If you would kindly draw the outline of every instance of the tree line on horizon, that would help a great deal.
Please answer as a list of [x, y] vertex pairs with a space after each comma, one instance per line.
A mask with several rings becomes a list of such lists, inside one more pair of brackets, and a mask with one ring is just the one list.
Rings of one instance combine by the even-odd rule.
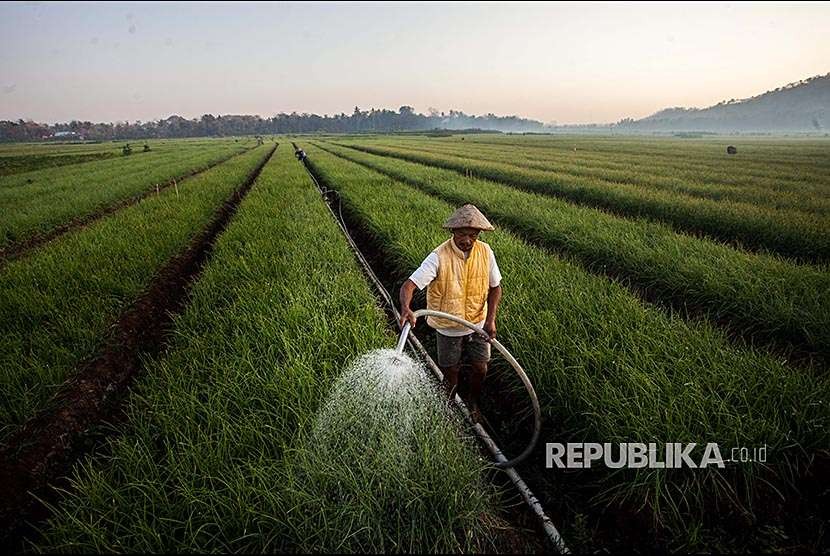
[[81, 138], [87, 140], [143, 139], [307, 133], [347, 133], [425, 131], [435, 129], [461, 130], [466, 129], [512, 132], [541, 131], [546, 127], [541, 122], [516, 116], [500, 116], [490, 113], [480, 116], [468, 115], [461, 111], [451, 110], [447, 113], [430, 110], [428, 115], [417, 113], [409, 106], [401, 106], [398, 111], [383, 109], [360, 110], [357, 106], [351, 115], [343, 113], [332, 116], [293, 112], [289, 114], [282, 113], [266, 118], [256, 115], [219, 115], [205, 114], [199, 118], [187, 119], [175, 114], [165, 119], [144, 122], [96, 123], [76, 120], [66, 123], [46, 124], [20, 119], [16, 121], [0, 121], [0, 140], [5, 142], [54, 140], [64, 138]]

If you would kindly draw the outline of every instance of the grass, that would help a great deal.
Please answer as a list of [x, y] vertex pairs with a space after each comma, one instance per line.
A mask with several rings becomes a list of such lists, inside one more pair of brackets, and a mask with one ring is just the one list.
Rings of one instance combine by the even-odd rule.
[[411, 151], [400, 147], [378, 146], [351, 142], [347, 145], [374, 155], [389, 156], [464, 173], [471, 171], [475, 177], [483, 178], [539, 193], [560, 197], [566, 200], [598, 208], [627, 217], [642, 217], [668, 224], [677, 230], [705, 236], [751, 249], [771, 252], [800, 261], [826, 263], [830, 258], [830, 230], [825, 219], [817, 215], [783, 212], [750, 204], [697, 198], [630, 184], [613, 184], [592, 178], [586, 178], [557, 172], [525, 168], [494, 161], [480, 161], [450, 155]]
[[54, 167], [64, 166], [105, 159], [114, 157], [118, 155], [113, 148], [110, 152], [85, 153], [58, 155], [36, 155], [4, 156], [0, 157], [0, 176], [8, 175]]
[[300, 164], [294, 160], [290, 149], [280, 149], [265, 169], [226, 231], [221, 236], [183, 314], [176, 318], [174, 338], [167, 353], [149, 361], [129, 401], [127, 425], [100, 455], [76, 467], [72, 487], [35, 545], [39, 551], [106, 552], [468, 552], [492, 549], [494, 490], [482, 481], [485, 465], [451, 421], [429, 418], [398, 457], [389, 460], [384, 441], [389, 433], [386, 416], [364, 411], [334, 424], [331, 434], [340, 439], [332, 458], [322, 451], [312, 428], [322, 403], [350, 362], [365, 351], [393, 345], [395, 341], [346, 244]]
[[[826, 171], [830, 166], [825, 155], [830, 144], [826, 138], [750, 137], [723, 136], [690, 140], [661, 137], [633, 136], [594, 136], [565, 135], [543, 137], [477, 136], [465, 138], [472, 144], [488, 144], [503, 147], [519, 147], [537, 152], [566, 151], [575, 152], [587, 161], [612, 159], [656, 163], [680, 169], [696, 169], [699, 175], [714, 172], [720, 174], [731, 174], [732, 179], [741, 180], [743, 176], [755, 178], [775, 175], [783, 179], [812, 176], [826, 176]], [[726, 145], [738, 145], [739, 150], [737, 155], [724, 158]]]
[[[601, 469], [568, 473], [567, 492], [555, 487], [561, 480], [556, 471], [541, 469], [544, 454], [539, 450], [525, 468], [533, 469], [547, 503], [569, 498], [576, 507], [600, 517], [605, 510], [643, 518], [647, 523], [641, 537], [670, 549], [701, 550], [713, 539], [721, 545], [757, 546], [758, 532], [766, 523], [793, 525], [790, 514], [776, 497], [779, 491], [785, 500], [800, 498], [797, 485], [811, 459], [828, 446], [828, 378], [792, 369], [753, 349], [735, 349], [720, 331], [705, 323], [686, 323], [683, 318], [645, 305], [619, 284], [587, 273], [579, 266], [533, 247], [507, 231], [499, 229], [481, 238], [492, 245], [504, 275], [499, 336], [530, 373], [544, 412], [543, 442], [717, 442], [726, 454], [735, 446], [768, 446], [770, 461], [766, 464], [728, 464], [725, 469], [675, 470], [626, 469], [614, 473]], [[362, 224], [397, 275], [403, 280], [447, 234], [439, 227], [454, 207], [360, 165], [339, 159], [315, 147], [304, 145], [315, 169], [327, 185], [341, 192], [345, 211]], [[735, 542], [733, 532], [722, 532], [721, 526], [741, 520], [744, 538]]]
[[622, 219], [594, 209], [574, 205], [559, 199], [519, 190], [490, 181], [466, 178], [455, 172], [322, 143], [318, 146], [327, 151], [412, 185], [453, 204], [474, 203], [498, 223], [526, 239], [571, 256], [592, 272], [620, 277], [648, 296], [674, 306], [702, 309], [714, 322], [727, 322], [732, 330], [749, 340], [791, 342], [826, 359], [830, 356], [830, 273], [807, 265], [797, 265], [777, 257], [739, 251], [715, 242], [677, 233], [667, 226], [642, 219]]
[[7, 216], [0, 223], [0, 250], [35, 234], [47, 232], [55, 227], [134, 195], [147, 192], [157, 184], [163, 185], [243, 152], [246, 148], [236, 143], [219, 142], [205, 147], [190, 146], [182, 148], [172, 144], [138, 156], [120, 157], [99, 161], [22, 173], [0, 178], [0, 206], [7, 210]]
[[[783, 188], [813, 191], [822, 183], [826, 184], [828, 164], [824, 162], [830, 143], [826, 140], [804, 140], [782, 139], [771, 141], [749, 138], [721, 137], [696, 141], [638, 137], [593, 137], [562, 136], [541, 138], [479, 137], [465, 137], [463, 141], [453, 138], [440, 141], [413, 138], [405, 143], [441, 149], [458, 149], [471, 153], [478, 152], [509, 153], [522, 160], [572, 163], [581, 166], [582, 171], [614, 169], [621, 170], [639, 166], [642, 171], [638, 177], [650, 175], [682, 177], [694, 183], [708, 183], [714, 186], [741, 185], [753, 188]], [[737, 143], [740, 147], [738, 155], [726, 155], [725, 146]]]
[[182, 183], [178, 195], [170, 189], [42, 247], [27, 258], [10, 262], [0, 270], [0, 382], [0, 438], [43, 405], [78, 364], [95, 353], [105, 338], [109, 327], [126, 305], [136, 298], [166, 261], [184, 248], [195, 234], [207, 224], [216, 210], [244, 180], [248, 174], [268, 152], [260, 147]]
[[[409, 140], [396, 145], [411, 150], [434, 154], [446, 154], [474, 160], [496, 161], [517, 166], [601, 180], [612, 187], [616, 184], [630, 184], [707, 199], [749, 203], [768, 208], [826, 216], [830, 214], [830, 181], [818, 171], [806, 173], [803, 165], [794, 160], [780, 167], [768, 163], [763, 168], [766, 173], [754, 172], [730, 159], [724, 152], [710, 153], [688, 166], [680, 165], [680, 161], [667, 161], [649, 154], [641, 155], [610, 153], [595, 154], [591, 151], [551, 150], [529, 149], [524, 146], [507, 146]], [[376, 144], [395, 145], [387, 140]], [[678, 152], [685, 152], [683, 148], [678, 146]]]

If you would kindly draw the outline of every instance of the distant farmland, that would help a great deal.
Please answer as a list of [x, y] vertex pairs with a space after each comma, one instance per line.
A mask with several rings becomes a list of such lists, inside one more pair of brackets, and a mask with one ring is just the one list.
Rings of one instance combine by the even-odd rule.
[[[282, 551], [461, 552], [535, 550], [544, 545], [531, 520], [515, 507], [517, 497], [472, 440], [467, 427], [447, 419], [410, 448], [414, 471], [359, 466], [359, 440], [345, 459], [356, 466], [307, 469], [311, 425], [335, 378], [361, 353], [394, 345], [396, 332], [311, 179], [339, 192], [339, 209], [391, 294], [446, 235], [440, 225], [458, 204], [475, 203], [497, 227], [480, 238], [493, 247], [504, 277], [498, 336], [525, 366], [542, 403], [543, 427], [537, 451], [518, 468], [573, 550], [765, 551], [827, 550], [830, 458], [830, 140], [776, 138], [670, 138], [446, 134], [442, 136], [319, 136], [162, 141], [136, 142], [125, 156], [122, 143], [0, 146], [0, 473], [11, 492], [0, 505], [0, 534], [9, 545], [49, 551]], [[765, 447], [766, 462], [727, 462], [724, 469], [546, 469], [545, 442], [718, 443], [727, 459], [734, 449]], [[496, 362], [485, 387], [488, 428], [508, 453], [520, 449], [529, 434], [526, 403]], [[307, 152], [307, 170], [293, 157], [292, 141]]]

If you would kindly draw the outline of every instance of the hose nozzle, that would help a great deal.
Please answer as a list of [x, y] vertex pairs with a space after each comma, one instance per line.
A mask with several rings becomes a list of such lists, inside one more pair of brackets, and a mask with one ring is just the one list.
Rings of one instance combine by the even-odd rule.
[[411, 328], [411, 323], [407, 321], [403, 326], [396, 348], [397, 354], [402, 354]]

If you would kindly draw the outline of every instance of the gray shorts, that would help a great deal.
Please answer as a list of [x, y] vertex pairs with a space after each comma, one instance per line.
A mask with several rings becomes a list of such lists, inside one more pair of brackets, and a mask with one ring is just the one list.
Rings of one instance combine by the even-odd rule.
[[489, 361], [490, 357], [490, 344], [481, 335], [474, 333], [458, 337], [452, 337], [436, 332], [437, 356], [438, 360], [437, 362], [440, 367], [452, 367], [460, 364], [463, 356], [466, 361], [485, 362]]

